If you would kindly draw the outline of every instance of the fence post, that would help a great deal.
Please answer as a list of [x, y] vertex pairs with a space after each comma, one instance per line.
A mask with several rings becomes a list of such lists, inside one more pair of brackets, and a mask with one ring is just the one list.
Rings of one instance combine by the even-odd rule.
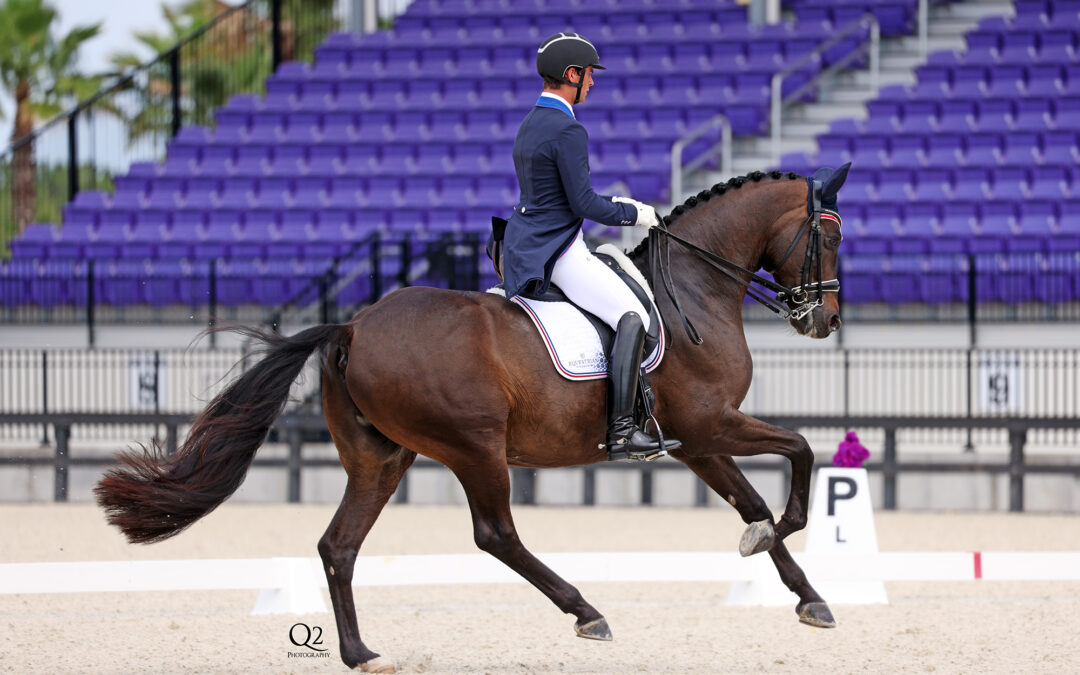
[[647, 464], [641, 468], [641, 505], [652, 505], [653, 501], [653, 483], [652, 466]]
[[885, 427], [884, 432], [884, 456], [882, 465], [883, 481], [883, 507], [887, 510], [896, 510], [896, 484], [897, 474], [896, 451], [896, 427]]
[[372, 273], [371, 296], [370, 300], [373, 305], [382, 295], [381, 256], [381, 240], [378, 234], [374, 234], [371, 244], [371, 265]]
[[288, 502], [293, 503], [299, 503], [301, 496], [301, 464], [302, 442], [302, 430], [298, 427], [291, 427], [287, 434], [289, 450], [288, 463]]
[[[48, 404], [48, 351], [43, 349], [42, 354], [42, 413], [46, 415], [49, 413]], [[49, 444], [48, 428], [48, 424], [43, 422], [42, 446]]]
[[54, 498], [56, 502], [68, 502], [68, 470], [70, 466], [69, 443], [71, 429], [69, 425], [56, 423], [54, 432], [56, 440], [56, 451], [54, 461]]
[[78, 145], [77, 122], [79, 109], [77, 107], [70, 115], [67, 122], [68, 126], [68, 163], [69, 167], [68, 180], [68, 201], [73, 200], [79, 191], [78, 158]]
[[178, 426], [174, 423], [168, 423], [166, 426], [166, 436], [165, 447], [167, 456], [172, 456], [176, 454], [178, 447]]
[[404, 288], [410, 285], [409, 274], [411, 263], [411, 242], [410, 235], [406, 233], [403, 237], [400, 250], [400, 256], [399, 285]]
[[[213, 328], [216, 324], [217, 300], [217, 287], [216, 260], [208, 260], [209, 272], [208, 281], [209, 287], [208, 314], [208, 327]], [[216, 348], [216, 332], [212, 330], [209, 334], [211, 349]]]
[[272, 61], [273, 71], [276, 71], [282, 60], [282, 0], [271, 0], [271, 20], [272, 28], [271, 32], [272, 46]]
[[968, 253], [968, 276], [967, 280], [968, 290], [968, 304], [969, 344], [972, 349], [977, 345], [977, 296], [976, 258], [974, 253]]
[[397, 504], [404, 504], [408, 503], [409, 495], [409, 475], [407, 471], [402, 477], [393, 496], [393, 502]]
[[534, 469], [520, 468], [511, 469], [512, 474], [511, 487], [511, 503], [516, 504], [524, 504], [531, 505], [535, 504], [535, 479], [536, 473]]
[[1014, 512], [1024, 512], [1024, 449], [1026, 441], [1027, 429], [1019, 428], [1009, 429], [1010, 457], [1009, 465], [1010, 487], [1010, 500], [1009, 511]]
[[181, 98], [180, 55], [180, 46], [178, 45], [169, 54], [171, 97], [171, 137], [176, 137], [181, 129], [182, 123], [180, 102]]
[[89, 259], [87, 269], [87, 316], [88, 346], [92, 348], [95, 346], [95, 331], [94, 326], [95, 320], [94, 311], [96, 302], [95, 293], [95, 268], [94, 259]]
[[702, 479], [698, 478], [695, 484], [695, 506], [700, 507], [708, 507], [708, 486]]

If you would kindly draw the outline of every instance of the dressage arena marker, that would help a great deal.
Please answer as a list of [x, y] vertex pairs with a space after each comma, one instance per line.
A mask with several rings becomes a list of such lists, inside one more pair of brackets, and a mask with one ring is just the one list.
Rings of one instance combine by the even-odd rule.
[[[252, 614], [286, 613], [299, 614], [329, 611], [321, 597], [326, 585], [321, 562], [318, 558], [272, 558], [264, 559], [214, 559], [208, 560], [12, 563], [0, 564], [0, 594], [226, 590], [260, 589]], [[806, 553], [793, 555], [812, 582], [846, 581], [1080, 581], [1080, 552], [898, 552], [894, 553], [842, 554]], [[770, 564], [766, 554], [744, 559], [734, 553], [682, 552], [648, 553], [549, 553], [538, 557], [569, 582], [735, 582], [758, 578], [757, 566]], [[378, 586], [498, 583], [525, 583], [520, 577], [486, 554], [359, 556], [355, 566], [353, 586]], [[786, 601], [795, 602], [794, 593]]]

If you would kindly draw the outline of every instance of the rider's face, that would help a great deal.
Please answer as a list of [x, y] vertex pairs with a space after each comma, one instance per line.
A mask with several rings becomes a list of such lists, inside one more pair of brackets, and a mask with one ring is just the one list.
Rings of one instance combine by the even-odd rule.
[[[593, 72], [594, 68], [592, 66], [588, 66], [585, 71], [583, 85], [582, 83], [580, 98], [579, 102], [584, 101], [587, 95], [589, 90], [593, 84]], [[571, 69], [570, 73], [570, 78], [572, 82], [577, 82], [577, 69]]]

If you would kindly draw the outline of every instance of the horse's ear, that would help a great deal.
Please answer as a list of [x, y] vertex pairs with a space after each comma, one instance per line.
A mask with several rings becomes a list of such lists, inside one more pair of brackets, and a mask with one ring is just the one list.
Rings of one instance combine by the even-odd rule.
[[830, 176], [826, 178], [823, 185], [822, 196], [824, 201], [835, 201], [835, 198], [845, 181], [852, 163], [848, 162], [832, 172]]

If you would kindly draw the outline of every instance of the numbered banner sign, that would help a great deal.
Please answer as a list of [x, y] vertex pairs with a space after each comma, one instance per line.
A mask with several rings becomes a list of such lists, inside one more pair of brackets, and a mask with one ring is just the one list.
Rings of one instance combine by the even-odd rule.
[[158, 410], [165, 408], [163, 379], [164, 381], [164, 364], [156, 363], [153, 354], [134, 356], [129, 360], [129, 404], [133, 410]]
[[986, 413], [1019, 413], [1023, 411], [1023, 389], [1022, 374], [1018, 354], [986, 354], [979, 357], [977, 372], [979, 380], [979, 397], [980, 411]]

